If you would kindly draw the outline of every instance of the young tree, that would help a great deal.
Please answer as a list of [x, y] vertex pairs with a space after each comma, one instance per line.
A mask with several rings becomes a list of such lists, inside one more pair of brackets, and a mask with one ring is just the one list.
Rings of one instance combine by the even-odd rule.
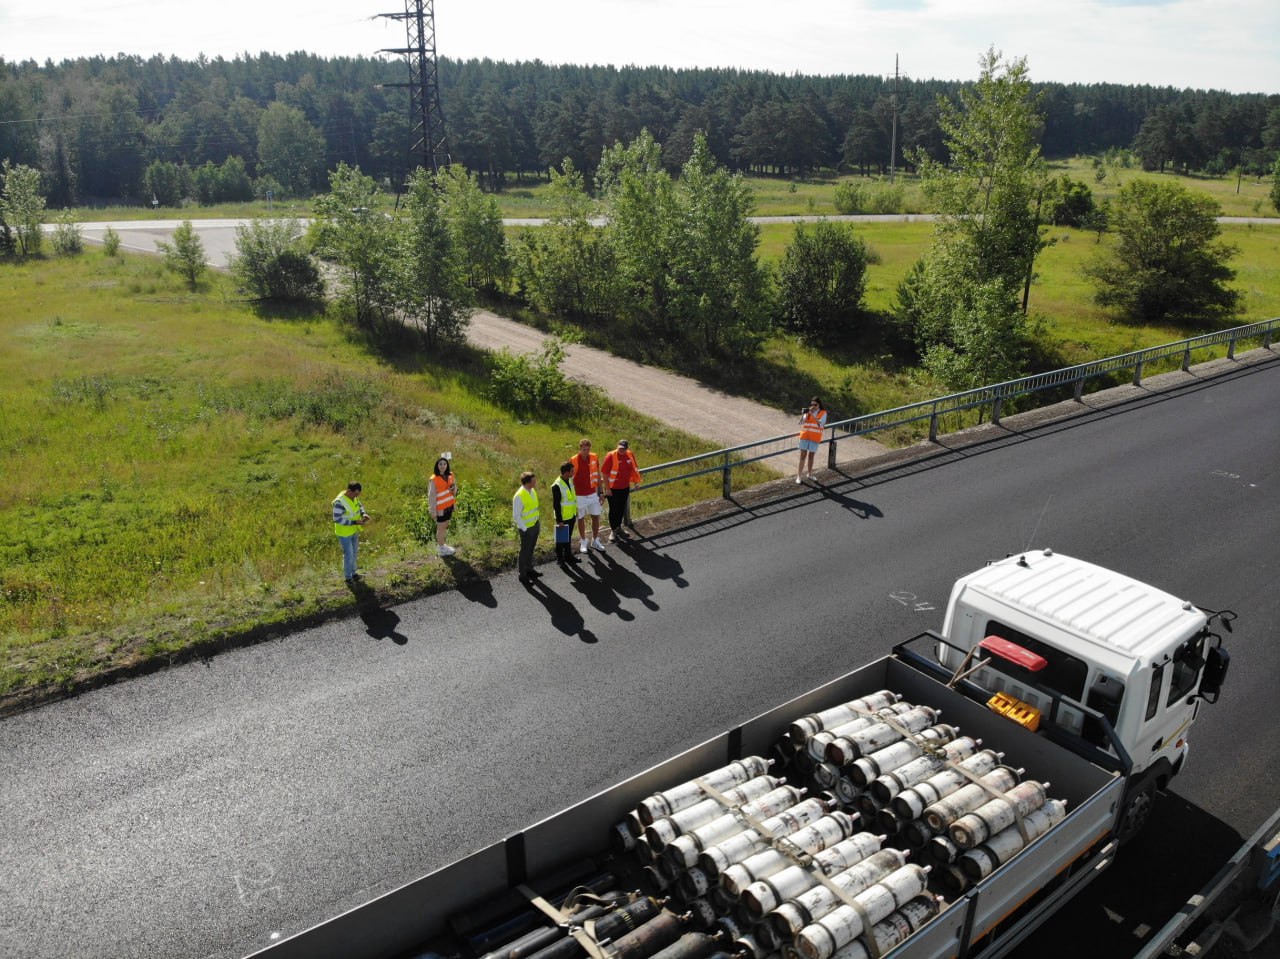
[[453, 245], [463, 269], [466, 283], [474, 291], [496, 292], [509, 273], [502, 217], [495, 197], [482, 191], [475, 176], [469, 174], [460, 166], [454, 165], [439, 173], [437, 181], [442, 193], [442, 214], [448, 227]]
[[184, 220], [174, 232], [172, 243], [161, 241], [156, 242], [157, 249], [163, 253], [165, 266], [183, 277], [193, 291], [196, 287], [199, 279], [207, 267], [205, 249], [190, 220]]
[[1148, 323], [1171, 322], [1206, 326], [1235, 315], [1240, 309], [1240, 293], [1227, 285], [1236, 275], [1226, 262], [1239, 252], [1237, 247], [1221, 241], [1217, 217], [1222, 212], [1218, 202], [1206, 195], [1193, 193], [1178, 184], [1136, 180], [1124, 185], [1109, 207], [1109, 228], [1115, 236], [1114, 244], [1087, 264], [1083, 270], [1096, 284], [1095, 301], [1105, 307], [1117, 307], [1127, 319]]
[[449, 227], [443, 216], [441, 191], [434, 176], [420, 167], [411, 177], [406, 202], [406, 217], [399, 241], [393, 285], [397, 309], [402, 318], [422, 332], [428, 345], [434, 347], [443, 342], [459, 342], [464, 339], [469, 313], [470, 294]]
[[[940, 123], [952, 161], [945, 165], [919, 149], [913, 154], [926, 195], [939, 212], [935, 244], [918, 269], [912, 271], [900, 286], [898, 316], [924, 357], [938, 345], [958, 356], [982, 343], [985, 338], [973, 335], [972, 324], [990, 321], [999, 335], [1010, 339], [1005, 356], [1022, 357], [1029, 346], [1025, 310], [1036, 257], [1045, 245], [1038, 210], [1044, 179], [1044, 167], [1037, 141], [1042, 120], [1033, 98], [1025, 57], [1005, 64], [993, 49], [982, 57], [980, 77], [974, 86], [960, 91], [960, 105], [939, 99]], [[998, 309], [992, 301], [997, 292], [1005, 301]], [[982, 368], [981, 357], [972, 357], [972, 366]], [[1025, 314], [1020, 322], [1012, 322], [1017, 312]], [[1014, 375], [1017, 369], [1006, 369], [1002, 375]]]
[[332, 261], [338, 266], [342, 281], [339, 286], [340, 300], [351, 307], [357, 325], [372, 328], [381, 320], [388, 318], [393, 306], [390, 286], [389, 253], [395, 242], [392, 222], [376, 209], [381, 193], [376, 182], [353, 167], [341, 163], [330, 176], [330, 191], [315, 201], [314, 247], [317, 254]]
[[823, 221], [811, 229], [802, 224], [797, 225], [791, 244], [786, 249], [779, 271], [779, 296], [783, 322], [788, 329], [808, 339], [816, 340], [847, 337], [861, 309], [865, 289], [868, 254], [865, 244], [848, 226]]
[[6, 158], [0, 166], [0, 219], [11, 234], [13, 246], [18, 254], [23, 257], [39, 255], [43, 239], [42, 224], [44, 220], [45, 198], [40, 189], [40, 172], [35, 168], [20, 164], [14, 165]]
[[143, 191], [156, 206], [177, 207], [190, 190], [190, 174], [186, 167], [167, 161], [155, 161], [149, 165], [143, 175]]
[[1280, 155], [1278, 155], [1273, 168], [1272, 177], [1272, 183], [1270, 193], [1270, 198], [1274, 208], [1280, 212]]
[[303, 231], [298, 219], [256, 219], [236, 228], [236, 252], [231, 261], [231, 269], [239, 284], [255, 298], [280, 302], [305, 303], [323, 299], [324, 285], [317, 266], [302, 242]]

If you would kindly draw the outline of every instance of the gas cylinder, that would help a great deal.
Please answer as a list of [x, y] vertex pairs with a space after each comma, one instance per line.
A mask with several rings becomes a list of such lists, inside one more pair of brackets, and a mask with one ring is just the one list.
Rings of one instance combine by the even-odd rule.
[[796, 746], [802, 745], [813, 734], [858, 717], [860, 713], [871, 712], [897, 702], [901, 697], [888, 690], [881, 690], [866, 696], [850, 701], [817, 713], [807, 715], [790, 724], [787, 735]]
[[947, 763], [959, 763], [973, 756], [978, 750], [981, 740], [970, 737], [959, 737], [943, 747], [941, 755], [932, 753], [920, 756], [889, 772], [883, 772], [866, 787], [879, 802], [888, 803], [902, 791], [926, 780], [945, 769]]
[[764, 833], [751, 828], [738, 833], [706, 849], [698, 858], [709, 876], [718, 877], [721, 872], [729, 866], [767, 848], [769, 841], [766, 836], [787, 837], [818, 821], [830, 811], [833, 804], [825, 799], [815, 797], [795, 805], [763, 821]]
[[[857, 824], [857, 817], [841, 812], [834, 812], [786, 838], [788, 851], [796, 850], [811, 855], [831, 847], [852, 836]], [[736, 896], [751, 882], [773, 874], [796, 863], [794, 854], [770, 848], [746, 858], [741, 862], [731, 865], [718, 875], [720, 884], [729, 894]]]
[[835, 952], [861, 935], [864, 929], [863, 914], [872, 925], [885, 919], [912, 899], [925, 892], [930, 867], [905, 865], [852, 898], [862, 907], [861, 913], [849, 905], [840, 905], [796, 934], [796, 946], [809, 959], [830, 959]]
[[[784, 886], [784, 874], [748, 886], [743, 896], [753, 914], [758, 908], [763, 913], [771, 900], [778, 903], [768, 915], [782, 937], [793, 936], [837, 907], [841, 900], [826, 886], [818, 885], [812, 876], [804, 876], [808, 883], [801, 889], [801, 882], [795, 882], [788, 888]], [[861, 893], [906, 865], [906, 853], [895, 849], [881, 849], [853, 867], [829, 877], [832, 884], [852, 897]]]
[[[873, 926], [871, 933], [879, 955], [883, 955], [901, 943], [940, 913], [941, 901], [931, 896], [916, 897], [886, 918]], [[831, 959], [873, 959], [862, 940], [857, 940], [838, 950]]]
[[799, 802], [805, 790], [792, 786], [782, 786], [743, 806], [740, 813], [726, 812], [707, 823], [676, 837], [663, 850], [663, 858], [681, 871], [693, 866], [702, 850], [746, 829], [743, 814], [759, 819], [776, 815]]
[[834, 739], [826, 748], [826, 760], [844, 767], [863, 755], [872, 753], [936, 723], [939, 712], [931, 707], [917, 706], [895, 717], [892, 724], [888, 722], [879, 722], [857, 731]]
[[[683, 810], [656, 820], [644, 830], [643, 836], [655, 852], [659, 852], [677, 836], [710, 822], [730, 812], [717, 798], [707, 798]], [[721, 794], [735, 806], [740, 806], [760, 798], [782, 785], [783, 779], [765, 774]]]
[[846, 774], [859, 786], [865, 788], [878, 776], [888, 773], [924, 755], [927, 745], [941, 747], [955, 738], [958, 732], [955, 727], [945, 724], [938, 724], [926, 728], [915, 734], [909, 739], [900, 741], [856, 760], [846, 768]]
[[1047, 798], [1046, 789], [1050, 783], [1027, 780], [1004, 792], [1003, 798], [992, 799], [949, 825], [948, 832], [953, 842], [962, 849], [971, 849], [1002, 830], [1015, 825], [1019, 815], [1024, 816], [1042, 807]]
[[752, 756], [734, 762], [668, 790], [656, 793], [640, 802], [636, 812], [641, 824], [648, 827], [656, 818], [664, 817], [693, 805], [709, 795], [699, 782], [703, 782], [720, 791], [727, 790], [768, 772], [771, 761], [762, 757]]
[[[899, 819], [906, 822], [919, 818], [927, 807], [972, 781], [957, 769], [949, 769], [934, 775], [893, 797], [889, 803]], [[958, 767], [980, 777], [995, 769], [1004, 754], [988, 749], [979, 752], [959, 763]]]
[[1019, 772], [1002, 765], [981, 778], [982, 785], [972, 783], [957, 790], [925, 808], [921, 817], [935, 833], [941, 832], [953, 822], [990, 800], [992, 789], [1003, 794], [1017, 784]]
[[[1011, 826], [997, 833], [978, 846], [965, 852], [960, 856], [958, 864], [968, 878], [976, 882], [984, 878], [1026, 846], [1016, 826]], [[1064, 819], [1066, 814], [1066, 803], [1062, 800], [1052, 799], [1046, 801], [1041, 809], [1032, 812], [1024, 817], [1024, 824], [1030, 840], [1034, 841]]]

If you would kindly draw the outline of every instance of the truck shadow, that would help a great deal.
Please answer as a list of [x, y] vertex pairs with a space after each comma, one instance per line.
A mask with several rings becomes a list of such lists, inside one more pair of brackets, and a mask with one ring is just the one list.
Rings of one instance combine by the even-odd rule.
[[1141, 834], [1119, 850], [1112, 865], [1010, 954], [1015, 959], [1075, 959], [1084, 954], [1100, 957], [1129, 957], [1138, 953], [1187, 901], [1209, 882], [1225, 861], [1245, 842], [1238, 832], [1172, 791], [1161, 797]]

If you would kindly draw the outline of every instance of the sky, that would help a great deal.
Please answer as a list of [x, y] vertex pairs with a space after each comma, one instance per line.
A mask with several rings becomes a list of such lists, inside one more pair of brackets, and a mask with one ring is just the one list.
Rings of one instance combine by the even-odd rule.
[[[975, 79], [980, 55], [991, 46], [1008, 58], [1026, 57], [1032, 81], [1135, 84], [1280, 94], [1280, 0], [799, 0], [520, 0], [434, 0], [437, 54], [457, 59], [540, 60], [547, 63], [729, 67], [785, 73], [893, 75], [895, 54], [903, 74], [918, 79]], [[215, 3], [161, 2], [154, 0], [82, 0], [77, 4], [0, 0], [0, 56], [9, 62], [117, 54], [226, 57], [244, 53], [306, 51], [326, 56], [369, 56], [407, 43], [403, 23], [376, 16], [405, 10], [405, 0], [219, 0]]]

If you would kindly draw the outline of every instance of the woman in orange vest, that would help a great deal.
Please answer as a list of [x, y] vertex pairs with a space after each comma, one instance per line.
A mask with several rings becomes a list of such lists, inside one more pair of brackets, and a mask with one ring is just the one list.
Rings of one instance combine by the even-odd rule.
[[806, 478], [813, 479], [814, 458], [822, 439], [827, 419], [827, 413], [819, 397], [813, 396], [807, 409], [802, 410], [800, 422], [799, 443], [799, 463], [797, 476], [795, 481], [798, 485]]
[[620, 534], [623, 521], [626, 516], [629, 497], [632, 487], [640, 485], [641, 477], [636, 458], [629, 448], [629, 442], [624, 439], [619, 441], [616, 449], [606, 454], [601, 466], [605, 481], [604, 495], [609, 499], [609, 515], [610, 537], [608, 541], [613, 544]]
[[428, 488], [428, 503], [431, 514], [436, 523], [436, 536], [439, 556], [444, 557], [453, 555], [457, 550], [445, 543], [446, 535], [454, 510], [457, 489], [456, 478], [451, 471], [451, 457], [447, 453], [436, 460], [434, 473]]

